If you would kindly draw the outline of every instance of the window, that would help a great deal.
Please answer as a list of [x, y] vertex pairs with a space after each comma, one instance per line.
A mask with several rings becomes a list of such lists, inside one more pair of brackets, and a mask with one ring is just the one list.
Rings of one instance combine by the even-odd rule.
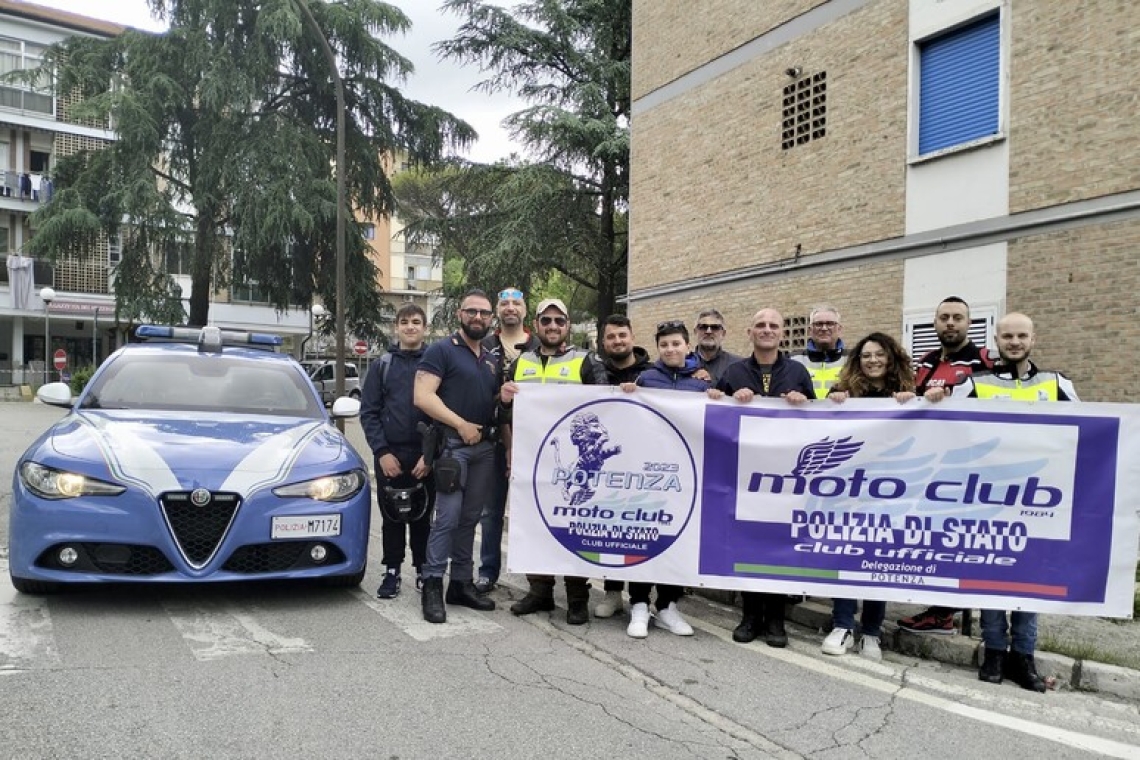
[[[9, 240], [10, 240], [8, 227], [6, 226], [0, 226], [0, 253], [7, 254], [9, 251]], [[5, 272], [7, 271], [5, 266]]]
[[375, 224], [369, 223], [361, 224], [363, 238], [366, 240], [374, 240], [376, 235], [376, 228]]
[[[0, 107], [37, 112], [50, 115], [54, 114], [54, 98], [52, 94], [52, 78], [49, 72], [42, 72], [31, 85], [20, 82], [7, 82], [0, 85]], [[44, 47], [12, 38], [0, 38], [0, 74], [38, 68], [41, 64], [41, 58]]]
[[826, 72], [819, 72], [811, 75], [805, 75], [783, 88], [782, 150], [786, 150], [826, 136], [826, 97], [827, 93]]
[[113, 268], [117, 266], [121, 263], [122, 255], [122, 240], [120, 235], [114, 235], [108, 239], [108, 265]]
[[173, 276], [192, 276], [193, 250], [189, 243], [184, 241], [167, 241], [163, 246], [163, 268], [166, 273]]
[[50, 172], [50, 153], [33, 149], [30, 152], [30, 163], [29, 168], [32, 173], [46, 174]]
[[1000, 15], [995, 13], [918, 44], [919, 86], [918, 129], [918, 152], [921, 156], [998, 135], [1000, 130], [1000, 74], [1001, 68]]

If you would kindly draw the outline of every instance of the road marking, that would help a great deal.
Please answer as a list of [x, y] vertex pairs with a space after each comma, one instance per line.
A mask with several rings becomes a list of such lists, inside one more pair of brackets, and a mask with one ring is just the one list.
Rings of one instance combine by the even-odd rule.
[[9, 580], [7, 559], [0, 556], [0, 674], [24, 671], [35, 665], [43, 667], [50, 667], [59, 665], [59, 656], [55, 643], [52, 622], [45, 598], [20, 594], [13, 588]]
[[225, 602], [204, 599], [196, 602], [177, 603], [168, 601], [163, 603], [166, 612], [197, 660], [209, 661], [231, 656], [258, 655], [275, 656], [285, 654], [310, 653], [314, 649], [304, 639], [279, 635], [259, 623], [253, 615], [241, 611]]
[[423, 620], [420, 597], [417, 593], [402, 594], [395, 599], [380, 600], [359, 589], [353, 594], [365, 604], [414, 640], [422, 642], [463, 636], [491, 634], [503, 630], [502, 626], [476, 611], [453, 605], [447, 606], [447, 623], [435, 624]]
[[[1140, 746], [1080, 733], [1044, 723], [1033, 722], [989, 709], [955, 701], [911, 687], [911, 683], [928, 688], [946, 689], [946, 685], [917, 675], [900, 673], [888, 664], [867, 663], [866, 669], [875, 675], [853, 671], [838, 664], [834, 664], [788, 649], [777, 649], [754, 643], [745, 645], [733, 643], [729, 632], [702, 619], [690, 618], [692, 626], [735, 646], [744, 646], [776, 659], [866, 688], [889, 694], [894, 698], [904, 699], [963, 717], [1108, 757], [1130, 760], [1140, 760]], [[968, 698], [984, 704], [993, 702], [993, 698], [975, 690], [958, 687], [950, 687], [962, 698]], [[884, 676], [891, 677], [891, 681], [883, 680]]]

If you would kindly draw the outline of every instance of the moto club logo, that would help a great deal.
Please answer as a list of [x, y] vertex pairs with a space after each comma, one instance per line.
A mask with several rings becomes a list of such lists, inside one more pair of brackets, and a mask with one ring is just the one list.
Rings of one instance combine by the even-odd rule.
[[540, 514], [552, 535], [568, 550], [597, 565], [618, 567], [640, 564], [665, 551], [683, 531], [693, 511], [696, 497], [696, 471], [694, 458], [682, 435], [667, 419], [652, 408], [633, 401], [606, 400], [588, 403], [564, 416], [545, 435], [535, 466], [534, 491]]

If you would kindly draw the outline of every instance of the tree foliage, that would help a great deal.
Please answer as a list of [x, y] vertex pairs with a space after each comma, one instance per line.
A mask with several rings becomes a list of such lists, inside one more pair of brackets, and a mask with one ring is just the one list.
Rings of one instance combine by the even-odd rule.
[[412, 174], [396, 187], [408, 237], [436, 243], [444, 254], [463, 257], [467, 283], [491, 290], [508, 282], [525, 288], [555, 271], [568, 281], [592, 291], [599, 320], [613, 311], [626, 285], [629, 146], [631, 0], [533, 0], [509, 10], [478, 0], [448, 0], [443, 7], [465, 18], [456, 37], [436, 45], [443, 57], [481, 66], [491, 75], [479, 85], [485, 92], [511, 91], [533, 104], [505, 120], [513, 136], [538, 158], [533, 162], [510, 160], [495, 165], [455, 164], [440, 171]]
[[[179, 296], [170, 279], [150, 258], [157, 252], [181, 251], [190, 261], [190, 324], [205, 324], [214, 291], [237, 284], [255, 284], [278, 310], [310, 303], [315, 292], [335, 311], [336, 196], [334, 167], [337, 108], [331, 68], [298, 3], [305, 3], [338, 58], [345, 89], [347, 206], [373, 218], [390, 213], [394, 199], [381, 163], [385, 155], [400, 152], [414, 165], [432, 161], [475, 138], [472, 128], [443, 110], [405, 98], [396, 87], [412, 70], [411, 64], [381, 39], [408, 30], [407, 16], [390, 4], [372, 0], [148, 0], [153, 11], [169, 23], [169, 31], [158, 35], [133, 30], [113, 39], [75, 37], [50, 49], [44, 64], [57, 70], [57, 92], [79, 97], [69, 116], [106, 124], [108, 113], [118, 138], [106, 148], [71, 155], [57, 166], [57, 196], [36, 215], [37, 234], [27, 248], [34, 256], [88, 255], [101, 232], [120, 236], [123, 254], [116, 281], [117, 307], [127, 318], [164, 311]], [[360, 230], [350, 222], [346, 244], [346, 310], [353, 333], [372, 338], [382, 305]]]

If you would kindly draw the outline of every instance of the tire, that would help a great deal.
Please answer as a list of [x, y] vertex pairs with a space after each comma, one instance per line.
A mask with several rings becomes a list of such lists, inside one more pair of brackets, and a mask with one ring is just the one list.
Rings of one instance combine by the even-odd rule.
[[12, 575], [10, 579], [13, 586], [18, 593], [33, 595], [43, 595], [57, 593], [60, 589], [60, 584], [54, 582], [42, 581], [32, 579], [22, 578]]
[[357, 572], [346, 575], [331, 576], [323, 579], [324, 585], [336, 588], [351, 588], [358, 587], [362, 582], [365, 576], [366, 567]]

